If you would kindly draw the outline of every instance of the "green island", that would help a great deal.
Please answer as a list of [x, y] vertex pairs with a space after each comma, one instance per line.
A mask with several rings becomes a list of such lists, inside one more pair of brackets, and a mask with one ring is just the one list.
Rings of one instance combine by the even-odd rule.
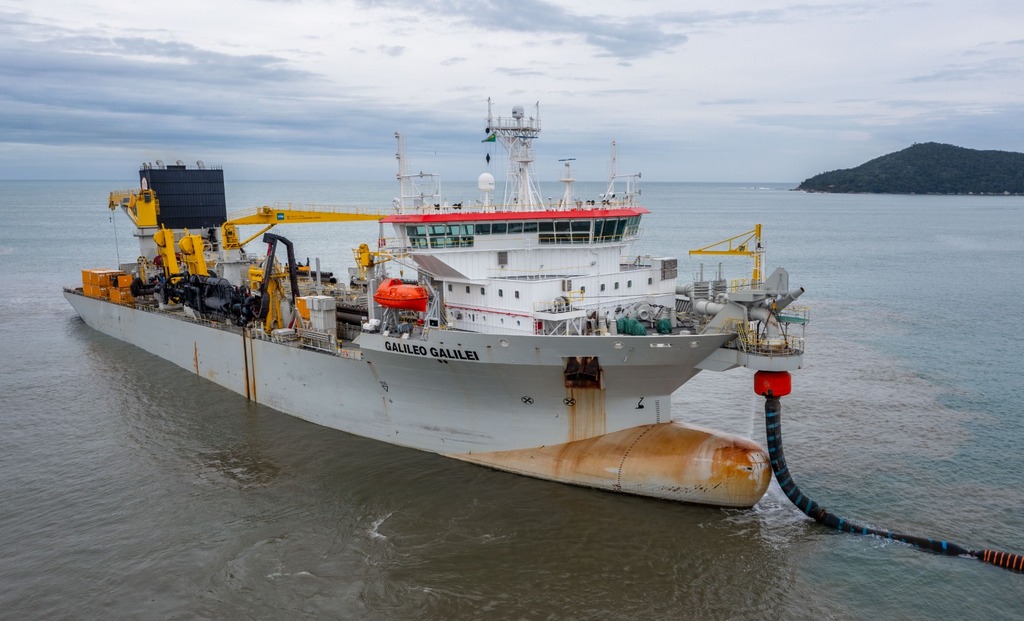
[[946, 144], [929, 142], [916, 144], [905, 149], [876, 158], [854, 168], [837, 170], [819, 174], [803, 181], [796, 189], [811, 192], [851, 193], [1012, 195], [1024, 195], [1024, 153], [992, 150], [977, 150]]

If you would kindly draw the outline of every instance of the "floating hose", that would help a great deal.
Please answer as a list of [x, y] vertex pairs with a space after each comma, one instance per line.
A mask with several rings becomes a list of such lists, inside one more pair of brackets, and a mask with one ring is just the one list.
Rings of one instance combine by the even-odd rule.
[[817, 522], [839, 531], [862, 535], [870, 535], [907, 544], [943, 555], [975, 557], [983, 562], [1016, 572], [1024, 572], [1024, 555], [991, 550], [972, 550], [947, 541], [902, 534], [855, 524], [830, 512], [802, 493], [794, 481], [786, 463], [782, 444], [781, 405], [779, 398], [775, 397], [771, 389], [757, 392], [765, 397], [765, 414], [767, 442], [771, 466], [777, 481], [787, 498], [799, 509]]

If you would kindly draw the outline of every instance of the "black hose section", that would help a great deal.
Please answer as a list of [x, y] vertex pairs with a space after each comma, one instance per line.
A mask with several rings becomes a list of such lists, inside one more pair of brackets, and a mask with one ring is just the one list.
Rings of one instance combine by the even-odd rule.
[[1016, 572], [1024, 572], [1024, 555], [988, 550], [970, 550], [952, 542], [892, 532], [860, 525], [833, 514], [802, 493], [793, 479], [785, 459], [782, 443], [781, 410], [780, 400], [769, 391], [766, 395], [765, 412], [766, 436], [771, 466], [778, 484], [788, 499], [799, 509], [817, 522], [839, 531], [861, 535], [871, 535], [903, 543], [940, 554], [958, 556], [972, 556], [984, 562]]

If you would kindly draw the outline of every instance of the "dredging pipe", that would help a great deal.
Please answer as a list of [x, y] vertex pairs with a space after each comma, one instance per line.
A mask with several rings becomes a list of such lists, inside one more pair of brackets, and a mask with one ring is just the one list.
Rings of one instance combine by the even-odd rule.
[[945, 555], [974, 557], [983, 562], [1016, 572], [1024, 572], [1024, 555], [1015, 554], [988, 549], [972, 550], [948, 541], [897, 533], [892, 531], [872, 528], [854, 523], [829, 511], [801, 492], [794, 480], [785, 459], [782, 442], [781, 409], [780, 398], [791, 393], [791, 378], [789, 373], [784, 371], [756, 371], [754, 378], [754, 391], [765, 398], [765, 413], [766, 435], [771, 466], [777, 482], [788, 499], [805, 514], [824, 526], [853, 534], [874, 536], [907, 544], [922, 549]]

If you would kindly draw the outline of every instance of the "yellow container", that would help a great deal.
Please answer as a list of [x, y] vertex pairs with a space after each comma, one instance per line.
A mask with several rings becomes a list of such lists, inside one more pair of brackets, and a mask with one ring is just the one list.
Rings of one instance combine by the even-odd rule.
[[134, 304], [134, 298], [128, 289], [109, 289], [110, 301], [121, 304]]
[[116, 284], [117, 288], [122, 289], [127, 289], [130, 285], [133, 278], [131, 275], [122, 273], [123, 274], [118, 275]]
[[101, 277], [101, 286], [110, 287], [116, 288], [118, 285], [118, 278], [125, 273], [119, 270], [105, 270], [103, 275]]
[[306, 297], [300, 297], [296, 298], [296, 305], [299, 313], [302, 318], [308, 321], [310, 316]]

